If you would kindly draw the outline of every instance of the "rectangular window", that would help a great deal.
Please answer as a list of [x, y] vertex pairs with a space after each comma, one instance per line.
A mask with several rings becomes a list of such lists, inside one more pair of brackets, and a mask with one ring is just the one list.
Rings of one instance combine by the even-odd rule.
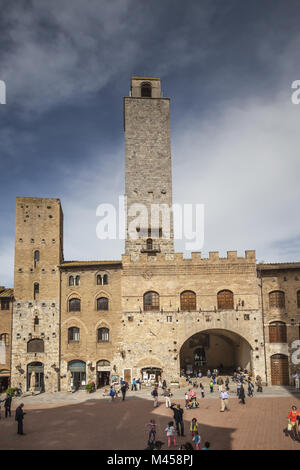
[[1, 310], [9, 310], [9, 300], [1, 300]]
[[167, 316], [167, 322], [172, 322], [172, 316]]

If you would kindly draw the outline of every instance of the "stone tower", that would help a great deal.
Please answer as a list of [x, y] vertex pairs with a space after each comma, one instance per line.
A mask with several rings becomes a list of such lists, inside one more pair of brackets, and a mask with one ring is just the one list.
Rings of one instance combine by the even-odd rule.
[[16, 203], [14, 288], [15, 303], [13, 313], [12, 344], [12, 385], [16, 386], [21, 383], [23, 391], [30, 389], [52, 391], [58, 390], [59, 385], [60, 321], [60, 273], [58, 267], [63, 260], [63, 215], [59, 199], [33, 198], [17, 198]]
[[[124, 119], [126, 163], [125, 178], [125, 195], [127, 199], [127, 230], [125, 250], [134, 260], [141, 252], [154, 255], [158, 252], [167, 253], [172, 253], [174, 249], [173, 242], [172, 187], [170, 138], [170, 99], [162, 97], [160, 78], [132, 77], [130, 96], [124, 98]], [[147, 210], [147, 214], [135, 205], [140, 203]]]

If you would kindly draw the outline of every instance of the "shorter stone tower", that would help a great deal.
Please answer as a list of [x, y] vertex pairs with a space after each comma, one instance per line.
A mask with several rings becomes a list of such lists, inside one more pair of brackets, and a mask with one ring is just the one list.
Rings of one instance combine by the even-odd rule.
[[12, 387], [21, 384], [23, 391], [27, 390], [36, 391], [41, 390], [54, 391], [59, 389], [60, 320], [60, 273], [58, 267], [63, 260], [63, 215], [59, 199], [33, 198], [17, 198], [16, 203], [15, 257], [14, 280], [14, 288], [15, 300], [13, 312], [12, 345]]

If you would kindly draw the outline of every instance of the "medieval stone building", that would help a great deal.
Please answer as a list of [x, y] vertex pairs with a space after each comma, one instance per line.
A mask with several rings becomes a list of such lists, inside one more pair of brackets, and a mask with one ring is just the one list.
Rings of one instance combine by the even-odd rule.
[[130, 96], [124, 98], [124, 118], [126, 163], [125, 186], [127, 201], [127, 236], [125, 244], [125, 253], [120, 261], [65, 261], [63, 254], [63, 215], [59, 199], [31, 198], [16, 198], [14, 297], [12, 329], [4, 324], [1, 310], [0, 333], [7, 331], [11, 338], [7, 345], [12, 348], [11, 361], [11, 381], [14, 386], [21, 384], [23, 390], [31, 388], [52, 391], [83, 387], [91, 380], [100, 386], [124, 377], [129, 381], [136, 376], [143, 380], [165, 378], [167, 382], [178, 381], [184, 374], [221, 366], [228, 372], [239, 365], [270, 384], [289, 384], [297, 367], [292, 359], [293, 341], [299, 339], [300, 309], [300, 263], [257, 264], [255, 251], [249, 249], [242, 258], [234, 251], [229, 251], [226, 258], [221, 258], [218, 252], [211, 252], [208, 258], [202, 258], [201, 253], [192, 253], [191, 258], [184, 258], [182, 254], [174, 252], [172, 210], [169, 219], [169, 230], [167, 237], [160, 216], [154, 223], [146, 217], [135, 229], [135, 238], [129, 233], [134, 217], [131, 207], [140, 202], [148, 209], [155, 203], [172, 208], [172, 190], [169, 109], [170, 99], [162, 97], [160, 78], [132, 77]]

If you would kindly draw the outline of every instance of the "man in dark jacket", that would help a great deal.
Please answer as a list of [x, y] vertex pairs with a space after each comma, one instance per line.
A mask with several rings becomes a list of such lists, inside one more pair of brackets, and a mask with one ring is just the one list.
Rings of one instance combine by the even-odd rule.
[[5, 411], [5, 418], [9, 417], [8, 416], [8, 414], [11, 418], [11, 406], [12, 398], [8, 393], [4, 403]]
[[25, 414], [23, 410], [24, 404], [22, 403], [17, 407], [16, 412], [15, 419], [18, 423], [18, 432], [16, 432], [20, 435], [24, 435], [23, 430], [23, 422], [24, 416], [26, 413]]
[[174, 405], [174, 404], [170, 407], [173, 411], [174, 418], [176, 425], [176, 430], [178, 435], [184, 436], [184, 432], [183, 413], [183, 409], [181, 409], [180, 405]]
[[241, 383], [241, 386], [239, 390], [239, 398], [242, 404], [245, 404], [245, 393], [243, 385]]
[[128, 388], [128, 383], [125, 381], [123, 381], [123, 383], [121, 387], [122, 399], [124, 402], [125, 398], [126, 392]]

